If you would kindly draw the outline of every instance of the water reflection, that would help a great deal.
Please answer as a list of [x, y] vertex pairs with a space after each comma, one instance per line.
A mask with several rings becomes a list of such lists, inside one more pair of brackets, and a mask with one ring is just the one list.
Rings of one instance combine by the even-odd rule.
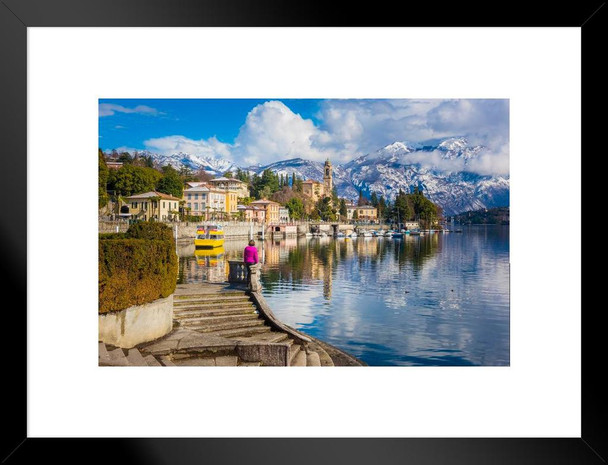
[[[261, 260], [263, 292], [276, 315], [286, 323], [350, 352], [372, 365], [509, 365], [509, 246], [508, 227], [465, 227], [463, 234], [435, 234], [397, 238], [296, 238], [258, 242]], [[207, 261], [198, 265], [193, 247], [180, 250], [180, 278], [185, 282], [208, 280], [225, 280], [227, 269], [218, 264], [219, 275], [211, 273], [217, 268]], [[241, 259], [246, 240], [225, 242], [224, 259]]]

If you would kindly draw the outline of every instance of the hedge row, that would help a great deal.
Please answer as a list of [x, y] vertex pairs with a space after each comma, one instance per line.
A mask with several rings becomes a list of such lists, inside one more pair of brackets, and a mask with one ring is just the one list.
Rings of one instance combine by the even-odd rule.
[[173, 233], [171, 228], [163, 223], [151, 222], [139, 222], [131, 225], [126, 233], [126, 237], [132, 238], [156, 240], [160, 240], [173, 241]]
[[[178, 266], [178, 261], [173, 242], [166, 240], [150, 239], [116, 238], [100, 237], [99, 244], [99, 313], [121, 310], [131, 306], [145, 304], [160, 298], [167, 297], [173, 293], [176, 287]], [[117, 233], [113, 236], [123, 236]]]

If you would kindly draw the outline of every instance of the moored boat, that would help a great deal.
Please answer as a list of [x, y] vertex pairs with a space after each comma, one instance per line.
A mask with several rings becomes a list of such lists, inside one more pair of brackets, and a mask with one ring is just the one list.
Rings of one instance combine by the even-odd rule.
[[224, 244], [225, 237], [223, 229], [221, 226], [215, 224], [211, 225], [198, 225], [194, 242], [196, 247], [207, 248], [211, 248], [222, 247]]

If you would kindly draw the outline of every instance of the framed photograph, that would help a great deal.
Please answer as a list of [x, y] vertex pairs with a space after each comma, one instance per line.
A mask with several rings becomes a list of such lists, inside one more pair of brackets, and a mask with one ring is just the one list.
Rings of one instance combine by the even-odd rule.
[[[601, 337], [596, 292], [586, 280], [581, 253], [590, 253], [591, 203], [599, 195], [589, 152], [598, 146], [601, 120], [586, 114], [603, 108], [603, 95], [590, 79], [601, 74], [593, 49], [606, 18], [606, 5], [588, 3], [565, 11], [529, 6], [488, 14], [467, 5], [417, 6], [404, 16], [388, 4], [358, 11], [350, 6], [264, 2], [138, 2], [4, 0], [0, 6], [3, 95], [2, 116], [6, 173], [2, 185], [10, 211], [1, 221], [7, 256], [5, 289], [11, 337], [8, 391], [15, 412], [7, 417], [2, 461], [23, 464], [40, 451], [80, 463], [93, 446], [99, 458], [147, 462], [263, 463], [287, 457], [295, 463], [606, 463], [606, 410], [598, 374]], [[138, 306], [163, 301], [171, 293], [170, 318], [146, 321], [146, 331], [159, 327], [165, 342], [154, 344], [160, 334], [142, 335]], [[136, 278], [111, 281], [118, 248], [141, 251]], [[166, 247], [156, 237], [145, 243], [135, 230], [152, 221], [175, 239]], [[193, 356], [182, 348], [230, 342], [230, 352]], [[191, 285], [202, 280], [212, 286], [231, 284], [221, 303], [215, 288], [193, 296]], [[180, 276], [169, 292], [161, 278], [147, 284], [144, 267], [156, 276], [175, 271]], [[132, 187], [134, 172], [152, 175], [151, 184]], [[175, 260], [149, 258], [165, 249]], [[303, 365], [307, 368], [268, 368], [259, 365]], [[101, 163], [108, 178], [99, 182]]]

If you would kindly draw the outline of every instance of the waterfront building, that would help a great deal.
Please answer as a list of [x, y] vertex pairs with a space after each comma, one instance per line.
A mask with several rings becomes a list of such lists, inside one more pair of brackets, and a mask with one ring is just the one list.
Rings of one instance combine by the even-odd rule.
[[246, 198], [250, 196], [250, 194], [247, 183], [235, 178], [220, 177], [210, 180], [209, 183], [214, 188], [228, 191], [235, 192], [238, 198]]
[[183, 191], [183, 196], [184, 206], [188, 214], [194, 216], [203, 216], [205, 220], [214, 219], [219, 215], [223, 216], [226, 212], [226, 194], [224, 191], [213, 189], [207, 186], [201, 185], [202, 186], [192, 187]]
[[406, 221], [404, 224], [405, 228], [409, 230], [415, 229], [419, 229], [420, 227], [419, 222], [417, 221]]
[[123, 162], [113, 161], [107, 160], [106, 162], [106, 166], [110, 169], [114, 169], [116, 170], [120, 169], [123, 165]]
[[354, 206], [350, 205], [352, 206], [347, 206], [347, 220], [353, 220], [356, 212], [358, 221], [377, 221], [377, 208], [372, 206], [367, 205], [363, 206]]
[[289, 211], [287, 207], [280, 206], [279, 209], [279, 222], [282, 223], [289, 223], [290, 220], [289, 215]]
[[237, 208], [238, 212], [243, 212], [243, 218], [245, 221], [249, 221], [257, 223], [265, 223], [266, 210], [263, 206], [242, 205], [238, 205]]
[[[130, 196], [125, 198], [127, 205], [126, 207], [127, 211], [120, 213], [128, 213], [132, 219], [138, 219], [146, 221], [152, 219], [159, 221], [177, 221], [179, 217], [179, 205], [180, 199], [166, 194], [154, 191], [151, 191]], [[125, 209], [124, 206], [121, 210]]]
[[264, 199], [261, 200], [254, 201], [249, 205], [254, 206], [261, 207], [265, 209], [265, 223], [279, 223], [279, 212], [280, 204], [276, 202]]
[[238, 199], [249, 197], [249, 192], [247, 186], [247, 184], [237, 179], [232, 178], [220, 177], [209, 181], [209, 185], [212, 189], [224, 191], [225, 195], [225, 204], [226, 212], [232, 215], [236, 214], [238, 211]]

